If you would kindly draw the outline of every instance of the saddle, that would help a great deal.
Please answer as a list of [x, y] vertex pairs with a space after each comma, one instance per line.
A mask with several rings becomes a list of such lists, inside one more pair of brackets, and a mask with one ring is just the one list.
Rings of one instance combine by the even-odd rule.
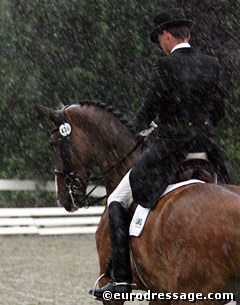
[[[182, 186], [192, 183], [198, 183], [202, 182], [211, 183], [217, 183], [216, 174], [213, 166], [209, 161], [206, 152], [201, 152], [199, 153], [189, 153], [184, 161], [181, 166], [180, 169], [173, 180], [171, 186], [170, 184], [162, 195], [166, 194], [171, 191]], [[144, 228], [144, 225], [151, 208], [144, 208], [139, 205], [134, 204], [131, 208], [131, 214], [130, 235], [135, 236], [139, 236]]]
[[208, 159], [207, 154], [204, 152], [201, 152], [197, 153], [189, 153], [184, 161], [181, 166], [179, 171], [177, 173], [172, 183], [176, 183], [192, 179], [196, 179], [201, 180], [208, 183], [217, 183], [216, 174], [213, 166]]

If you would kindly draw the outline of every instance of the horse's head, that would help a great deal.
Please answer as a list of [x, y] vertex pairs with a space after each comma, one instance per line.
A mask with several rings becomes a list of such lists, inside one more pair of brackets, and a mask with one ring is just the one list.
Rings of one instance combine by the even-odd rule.
[[49, 119], [54, 122], [55, 126], [51, 134], [51, 138], [50, 142], [54, 150], [55, 162], [55, 176], [57, 197], [58, 205], [64, 207], [67, 211], [72, 212], [85, 205], [85, 199], [88, 182], [93, 169], [96, 164], [94, 155], [92, 150], [93, 146], [88, 137], [79, 126], [77, 119], [76, 120], [74, 105], [65, 107], [60, 110], [55, 110], [44, 107], [40, 107], [41, 112]]
[[[55, 156], [55, 169], [57, 193], [57, 197], [59, 205], [64, 206], [66, 210], [73, 211], [80, 207], [86, 205], [86, 199], [91, 192], [86, 195], [87, 184], [91, 180], [103, 180], [108, 195], [112, 192], [127, 171], [131, 168], [134, 161], [141, 153], [144, 146], [141, 140], [136, 138], [131, 127], [121, 114], [112, 107], [100, 102], [83, 101], [78, 104], [65, 107], [60, 110], [54, 110], [43, 107], [40, 108], [41, 112], [55, 124], [55, 128], [52, 132], [51, 139], [51, 143], [53, 147]], [[96, 177], [91, 175], [95, 166], [101, 171], [101, 175]]]

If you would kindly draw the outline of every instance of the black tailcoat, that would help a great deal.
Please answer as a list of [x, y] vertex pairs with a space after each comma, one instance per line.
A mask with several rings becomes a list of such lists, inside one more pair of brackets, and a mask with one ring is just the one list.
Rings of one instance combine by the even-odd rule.
[[224, 100], [222, 86], [219, 74], [219, 64], [216, 58], [202, 54], [191, 48], [179, 48], [169, 55], [158, 59], [153, 68], [148, 91], [144, 101], [136, 116], [135, 121], [136, 133], [149, 127], [151, 121], [158, 117], [158, 137], [154, 143], [140, 158], [133, 166], [130, 176], [130, 181], [133, 192], [133, 200], [145, 207], [153, 207], [166, 187], [172, 180], [189, 152], [207, 152], [210, 160], [215, 167], [216, 171], [223, 181], [227, 183], [229, 178], [225, 167], [223, 154], [217, 144], [213, 126], [224, 116]]

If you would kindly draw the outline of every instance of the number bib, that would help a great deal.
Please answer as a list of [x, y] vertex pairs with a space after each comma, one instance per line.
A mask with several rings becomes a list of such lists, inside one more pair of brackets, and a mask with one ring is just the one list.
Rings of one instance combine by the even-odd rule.
[[70, 135], [71, 131], [71, 125], [69, 123], [65, 123], [61, 125], [60, 124], [59, 130], [60, 134], [64, 137], [66, 137], [66, 136]]

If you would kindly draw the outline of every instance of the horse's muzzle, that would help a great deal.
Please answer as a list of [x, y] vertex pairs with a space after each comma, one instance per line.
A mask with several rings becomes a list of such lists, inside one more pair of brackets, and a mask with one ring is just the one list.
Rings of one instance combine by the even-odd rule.
[[65, 208], [67, 212], [74, 212], [85, 205], [85, 192], [81, 192], [80, 191], [70, 194], [69, 192], [69, 194], [67, 193], [63, 195], [59, 195], [58, 198], [57, 202], [58, 206], [63, 207]]
[[61, 207], [65, 208], [66, 211], [70, 213], [72, 213], [78, 210], [78, 208], [77, 207], [69, 206], [64, 206], [59, 202], [61, 201], [57, 200], [57, 203], [59, 207]]

